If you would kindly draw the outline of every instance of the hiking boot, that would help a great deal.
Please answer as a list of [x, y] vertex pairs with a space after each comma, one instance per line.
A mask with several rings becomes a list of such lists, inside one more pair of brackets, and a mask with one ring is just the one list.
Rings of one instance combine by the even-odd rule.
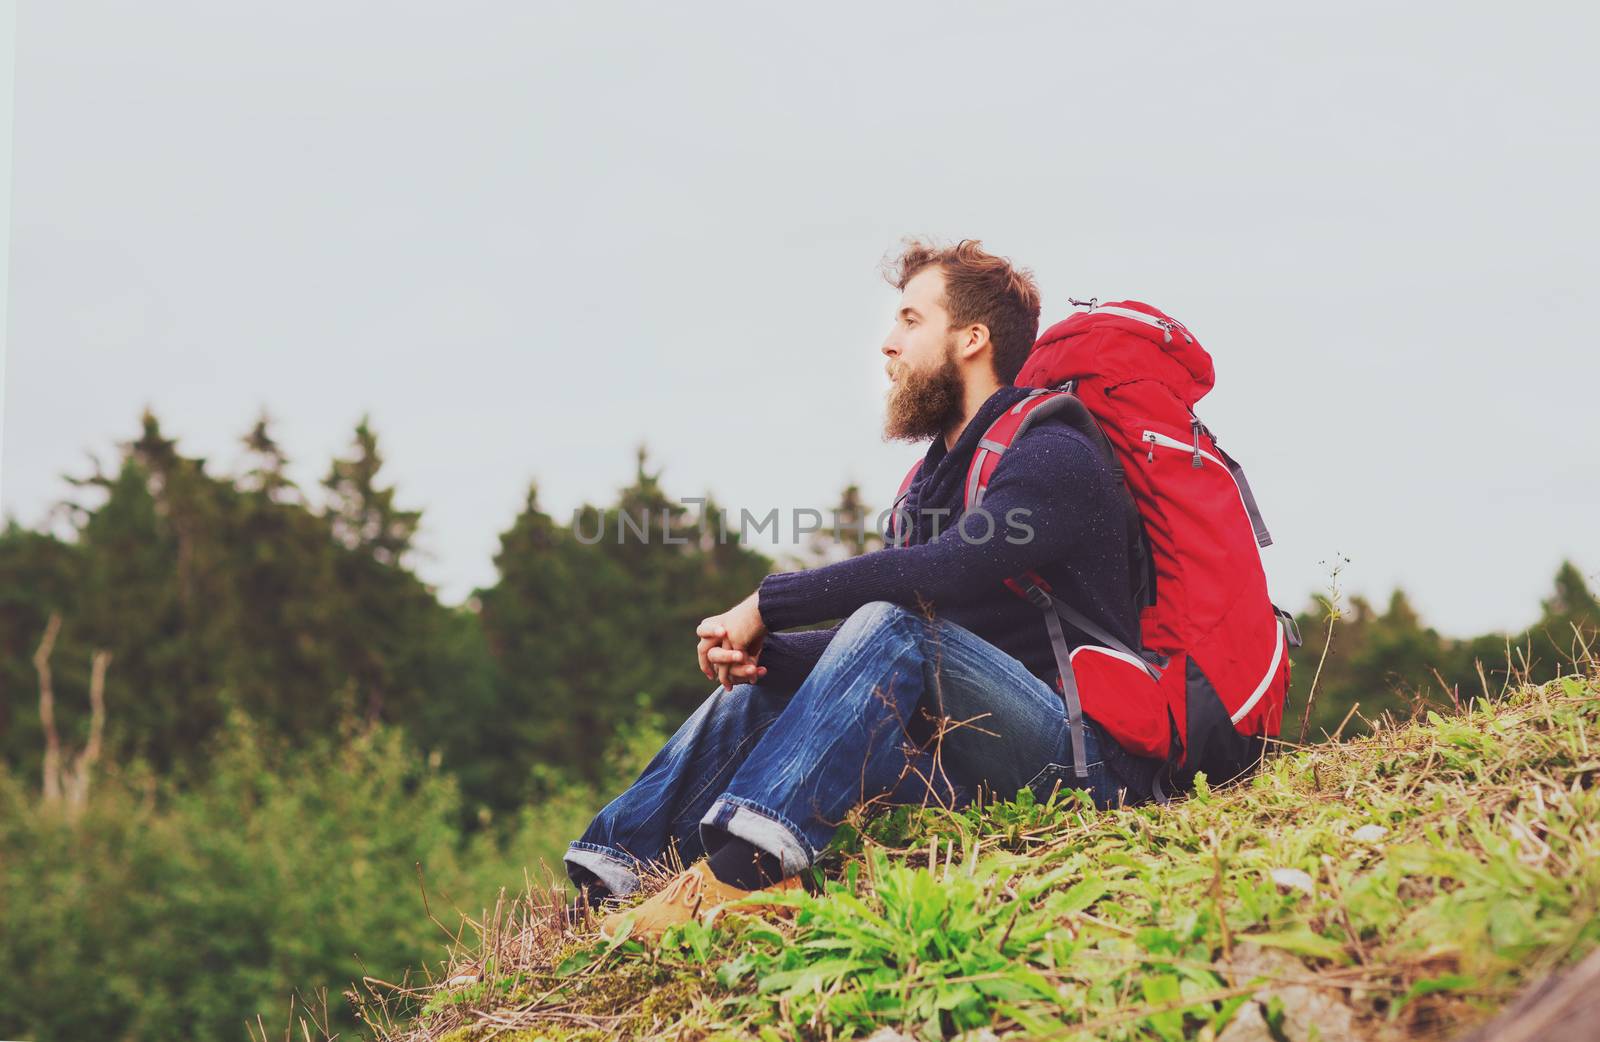
[[[631, 918], [634, 923], [631, 938], [656, 939], [670, 926], [703, 917], [709, 926], [716, 913], [725, 903], [759, 893], [777, 893], [802, 888], [801, 879], [797, 875], [758, 891], [745, 890], [719, 881], [712, 872], [706, 859], [702, 857], [669, 881], [655, 894], [637, 906], [610, 914], [601, 922], [601, 932], [608, 936], [616, 936]], [[758, 913], [774, 910], [774, 905], [757, 903], [742, 907], [737, 910]]]

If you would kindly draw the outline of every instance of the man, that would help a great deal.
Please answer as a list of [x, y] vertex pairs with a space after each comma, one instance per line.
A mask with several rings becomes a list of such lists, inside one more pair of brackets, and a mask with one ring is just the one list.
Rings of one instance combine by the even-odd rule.
[[[1000, 458], [981, 505], [988, 519], [964, 525], [964, 485], [973, 451], [991, 423], [1027, 393], [1011, 385], [1038, 336], [1039, 294], [1030, 274], [968, 240], [947, 249], [911, 241], [891, 272], [901, 294], [893, 327], [881, 346], [891, 384], [884, 431], [886, 438], [931, 444], [901, 506], [899, 544], [808, 571], [768, 575], [747, 599], [697, 628], [699, 666], [720, 687], [685, 721], [632, 786], [603, 809], [564, 857], [569, 874], [591, 903], [637, 890], [645, 864], [660, 864], [671, 849], [687, 867], [641, 906], [606, 918], [608, 934], [632, 917], [635, 936], [650, 936], [737, 897], [794, 888], [850, 810], [867, 802], [963, 805], [983, 793], [1009, 799], [1026, 786], [1043, 799], [1060, 785], [1078, 785], [1050, 637], [1037, 609], [1005, 588], [1004, 579], [1031, 569], [1042, 575], [1058, 596], [1122, 642], [1138, 644], [1122, 492], [1109, 464], [1087, 437], [1063, 423], [1047, 421], [1029, 428]], [[1085, 738], [1089, 793], [1099, 806], [1146, 801], [1157, 762], [1133, 757], [1088, 719]], [[832, 629], [785, 633], [776, 631], [832, 619], [846, 620]], [[1082, 633], [1070, 633], [1072, 645], [1095, 643]]]

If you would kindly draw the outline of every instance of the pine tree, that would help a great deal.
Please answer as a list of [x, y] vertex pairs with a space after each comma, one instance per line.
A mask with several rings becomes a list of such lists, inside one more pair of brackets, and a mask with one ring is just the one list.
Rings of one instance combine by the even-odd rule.
[[1573, 662], [1586, 646], [1600, 651], [1600, 605], [1583, 575], [1572, 561], [1564, 560], [1554, 577], [1552, 595], [1541, 603], [1542, 617], [1524, 637], [1524, 643], [1531, 645], [1534, 659], [1539, 664], [1537, 676], [1544, 680], [1573, 667]]
[[258, 492], [273, 502], [303, 502], [304, 498], [297, 486], [286, 474], [288, 460], [281, 447], [270, 433], [271, 419], [264, 409], [251, 430], [241, 440], [246, 449], [251, 466], [242, 477], [240, 486], [247, 491]]
[[883, 532], [878, 528], [876, 515], [863, 499], [859, 486], [851, 482], [841, 492], [839, 501], [824, 517], [821, 529], [811, 535], [809, 542], [809, 563], [814, 566], [864, 554], [883, 546]]
[[351, 456], [333, 460], [323, 485], [329, 495], [322, 514], [343, 552], [336, 555], [333, 574], [341, 592], [342, 612], [331, 625], [342, 659], [353, 677], [359, 709], [370, 720], [405, 720], [423, 712], [428, 697], [417, 682], [422, 659], [429, 653], [431, 632], [444, 615], [433, 594], [406, 566], [421, 519], [421, 511], [400, 509], [396, 504], [396, 489], [380, 481], [384, 460], [368, 417], [364, 416], [354, 431]]
[[401, 510], [395, 506], [395, 488], [379, 486], [378, 476], [384, 462], [368, 417], [364, 415], [355, 430], [352, 456], [334, 460], [322, 485], [330, 494], [323, 512], [329, 518], [336, 537], [347, 548], [367, 555], [383, 565], [399, 565], [410, 551], [421, 517], [420, 511]]
[[[536, 488], [530, 488], [522, 513], [503, 536], [495, 562], [500, 577], [493, 587], [478, 592], [487, 642], [496, 664], [501, 704], [516, 708], [516, 741], [530, 770], [533, 764], [568, 769], [592, 781], [602, 770], [601, 754], [620, 723], [638, 711], [639, 699], [677, 719], [696, 708], [710, 690], [693, 659], [694, 628], [702, 618], [729, 608], [757, 585], [771, 563], [711, 526], [664, 490], [659, 472], [649, 469], [647, 452], [639, 450], [633, 483], [620, 491], [613, 507], [582, 506], [561, 526], [539, 508]], [[705, 513], [714, 517], [715, 504], [707, 502]]]

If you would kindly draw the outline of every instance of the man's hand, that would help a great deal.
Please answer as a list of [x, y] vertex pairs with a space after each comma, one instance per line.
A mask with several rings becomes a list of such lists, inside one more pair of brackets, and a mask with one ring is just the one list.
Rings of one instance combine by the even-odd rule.
[[760, 667], [757, 662], [767, 630], [758, 609], [758, 590], [724, 614], [705, 618], [697, 629], [697, 654], [701, 670], [710, 679], [714, 679], [729, 691], [735, 679], [750, 683], [766, 673], [765, 667]]

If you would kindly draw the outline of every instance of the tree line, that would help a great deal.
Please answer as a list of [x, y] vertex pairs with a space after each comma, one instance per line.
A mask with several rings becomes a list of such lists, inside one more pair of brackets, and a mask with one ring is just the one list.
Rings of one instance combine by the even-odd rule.
[[[618, 724], [645, 706], [672, 721], [691, 711], [708, 692], [687, 651], [694, 623], [745, 595], [775, 563], [735, 538], [710, 538], [698, 519], [718, 513], [712, 500], [696, 515], [665, 490], [641, 448], [634, 479], [608, 506], [584, 505], [568, 524], [545, 513], [533, 485], [494, 554], [497, 579], [458, 606], [445, 605], [411, 568], [421, 512], [400, 507], [375, 432], [366, 418], [356, 425], [347, 453], [331, 460], [314, 496], [296, 486], [265, 415], [241, 438], [244, 461], [228, 474], [185, 454], [148, 411], [136, 437], [120, 445], [116, 470], [68, 478], [80, 497], [62, 502], [68, 534], [7, 523], [0, 542], [0, 757], [18, 775], [45, 779], [45, 758], [94, 743], [109, 760], [141, 762], [178, 779], [206, 769], [206, 749], [234, 710], [289, 741], [333, 732], [346, 719], [393, 725], [456, 776], [478, 819], [518, 808], [565, 777], [593, 782]], [[1600, 621], [1600, 609], [1576, 565], [1563, 563], [1538, 618], [1523, 632], [1451, 640], [1425, 625], [1398, 589], [1383, 608], [1331, 588], [1297, 613], [1306, 644], [1294, 654], [1294, 686], [1284, 736], [1295, 739], [1313, 677], [1318, 681], [1307, 733], [1354, 735], [1377, 715], [1498, 690], [1510, 668], [1552, 676]], [[840, 545], [827, 529], [815, 535], [804, 558], [818, 562], [871, 549], [871, 541]], [[647, 539], [584, 539], [578, 532], [618, 531], [621, 519], [644, 519], [660, 530]], [[840, 495], [844, 531], [872, 510], [853, 485]], [[52, 698], [41, 706], [39, 651], [48, 633]]]
[[[708, 501], [692, 517], [640, 450], [633, 479], [606, 505], [584, 505], [565, 523], [547, 514], [533, 485], [499, 540], [494, 583], [449, 606], [412, 569], [421, 512], [401, 507], [374, 430], [364, 419], [314, 489], [297, 488], [265, 416], [242, 436], [243, 460], [229, 474], [187, 454], [148, 412], [110, 469], [75, 478], [55, 525], [0, 530], [0, 1037], [244, 1038], [256, 1015], [276, 1035], [289, 993], [330, 995], [331, 1029], [353, 1037], [359, 1024], [338, 991], [366, 974], [392, 982], [439, 956], [443, 939], [421, 900], [476, 915], [500, 888], [560, 879], [560, 855], [600, 806], [633, 778], [710, 688], [688, 653], [694, 623], [745, 595], [776, 562], [700, 527], [719, 508]], [[1364, 733], [1370, 720], [1498, 691], [1510, 671], [1551, 677], [1600, 624], [1600, 612], [1578, 568], [1564, 564], [1536, 621], [1524, 632], [1453, 641], [1426, 627], [1399, 590], [1382, 609], [1332, 588], [1305, 605], [1284, 737], [1297, 738], [1313, 677], [1317, 692], [1305, 725], [1310, 740]], [[872, 505], [852, 486], [837, 503], [841, 541], [827, 525], [786, 568], [869, 551]], [[595, 540], [585, 533], [618, 532], [629, 518], [651, 537]]]

